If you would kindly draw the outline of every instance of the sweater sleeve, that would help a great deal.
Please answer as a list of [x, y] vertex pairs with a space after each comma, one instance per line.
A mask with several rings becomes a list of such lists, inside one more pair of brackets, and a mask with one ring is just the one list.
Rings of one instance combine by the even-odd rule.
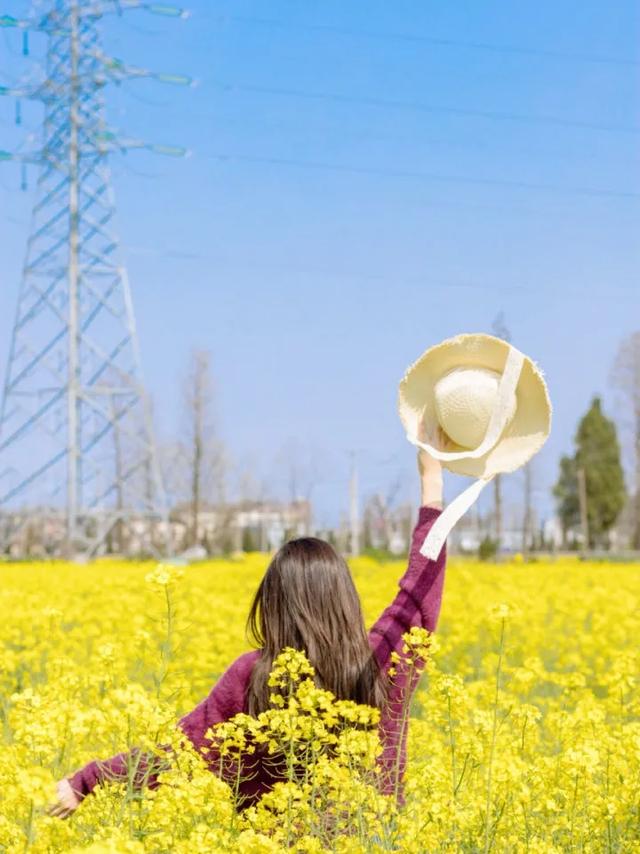
[[[247, 683], [257, 652], [250, 652], [237, 659], [221, 676], [207, 697], [190, 712], [178, 720], [178, 725], [198, 751], [207, 743], [203, 735], [214, 724], [227, 720], [243, 710]], [[130, 777], [134, 788], [139, 789], [145, 786], [154, 790], [159, 784], [157, 778], [160, 771], [168, 767], [169, 758], [158, 757], [134, 747], [130, 751], [120, 753], [105, 760], [94, 760], [67, 778], [74, 792], [81, 800], [93, 791], [97, 785], [109, 781], [126, 782]], [[161, 749], [171, 753], [171, 746], [159, 745]]]
[[[134, 789], [140, 789], [146, 786], [151, 789], [157, 788], [158, 784], [157, 777], [161, 770], [169, 766], [162, 758], [134, 747], [129, 751], [122, 752], [104, 760], [99, 759], [93, 760], [72, 775], [67, 777], [69, 784], [78, 798], [82, 800], [100, 784], [112, 781], [125, 783], [130, 777]], [[159, 746], [169, 753], [171, 749], [167, 744]]]
[[432, 632], [436, 629], [441, 605], [446, 559], [446, 543], [442, 548], [437, 560], [433, 561], [420, 554], [420, 548], [429, 530], [442, 511], [435, 507], [423, 506], [419, 510], [418, 519], [413, 532], [407, 569], [399, 582], [399, 589], [393, 601], [383, 612], [369, 632], [370, 642], [381, 668], [387, 665], [393, 651], [400, 651], [402, 644], [402, 635], [415, 626], [422, 627]]
[[204, 736], [208, 729], [217, 723], [225, 721], [237, 714], [245, 711], [246, 693], [252, 668], [259, 654], [257, 650], [241, 655], [222, 675], [208, 696], [189, 713], [180, 719], [179, 724], [197, 750], [208, 744]]

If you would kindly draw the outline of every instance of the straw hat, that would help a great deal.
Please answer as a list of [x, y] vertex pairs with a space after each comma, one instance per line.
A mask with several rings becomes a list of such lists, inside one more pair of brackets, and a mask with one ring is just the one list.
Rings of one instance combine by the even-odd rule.
[[[476, 499], [484, 486], [497, 474], [511, 472], [522, 466], [542, 447], [550, 432], [552, 407], [542, 373], [532, 360], [507, 342], [493, 336], [479, 333], [458, 335], [429, 349], [409, 367], [399, 386], [398, 403], [399, 414], [409, 440], [440, 460], [443, 466], [453, 472], [479, 479], [450, 504], [435, 523], [421, 551], [435, 560], [450, 529]], [[444, 449], [435, 448], [418, 436], [433, 437], [439, 425], [448, 439]]]

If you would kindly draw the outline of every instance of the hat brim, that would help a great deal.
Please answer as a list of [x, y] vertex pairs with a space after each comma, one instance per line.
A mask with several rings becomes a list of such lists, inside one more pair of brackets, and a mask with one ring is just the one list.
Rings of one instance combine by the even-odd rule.
[[[398, 411], [407, 435], [417, 435], [418, 427], [422, 419], [428, 435], [432, 435], [438, 425], [435, 406], [434, 389], [438, 380], [452, 369], [464, 367], [486, 368], [502, 374], [509, 351], [509, 343], [490, 335], [466, 333], [444, 341], [427, 350], [408, 369], [400, 383], [398, 395]], [[483, 457], [476, 459], [469, 458], [443, 462], [443, 466], [452, 472], [473, 477], [487, 477], [516, 470], [527, 462], [542, 446], [548, 437], [551, 429], [552, 408], [546, 384], [541, 371], [529, 357], [524, 356], [524, 362], [516, 390], [517, 407], [513, 418], [506, 426], [494, 446]], [[467, 450], [453, 442], [446, 450], [457, 451]]]

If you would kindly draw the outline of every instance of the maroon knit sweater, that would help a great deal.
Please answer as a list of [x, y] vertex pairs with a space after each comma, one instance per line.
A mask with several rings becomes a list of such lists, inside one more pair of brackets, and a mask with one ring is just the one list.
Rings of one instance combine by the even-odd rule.
[[[422, 556], [419, 550], [427, 533], [442, 510], [425, 506], [419, 509], [418, 520], [413, 532], [408, 567], [399, 582], [399, 589], [393, 601], [383, 612], [369, 632], [369, 642], [382, 671], [388, 679], [387, 701], [382, 713], [379, 728], [383, 749], [380, 759], [381, 791], [395, 795], [403, 804], [402, 779], [406, 764], [406, 748], [407, 726], [402, 724], [403, 712], [417, 684], [419, 674], [414, 671], [409, 675], [401, 666], [393, 678], [389, 678], [390, 656], [393, 651], [401, 652], [403, 634], [416, 625], [432, 632], [436, 629], [441, 603], [446, 557], [446, 544], [435, 562]], [[238, 657], [221, 676], [207, 697], [190, 712], [179, 720], [179, 726], [198, 750], [204, 747], [210, 748], [210, 742], [204, 738], [205, 732], [215, 724], [229, 719], [239, 712], [247, 712], [246, 697], [252, 667], [260, 654], [260, 650], [253, 650]], [[147, 762], [154, 760], [134, 748], [130, 753], [120, 753], [107, 760], [93, 760], [68, 779], [74, 791], [81, 800], [104, 780], [127, 779], [127, 762], [135, 756], [138, 763], [133, 782], [136, 787], [144, 785], [154, 789], [158, 784], [157, 773]], [[257, 751], [245, 760], [239, 792], [239, 805], [244, 807], [254, 803], [280, 779], [265, 754]], [[207, 760], [212, 771], [217, 771], [220, 765], [210, 749]]]

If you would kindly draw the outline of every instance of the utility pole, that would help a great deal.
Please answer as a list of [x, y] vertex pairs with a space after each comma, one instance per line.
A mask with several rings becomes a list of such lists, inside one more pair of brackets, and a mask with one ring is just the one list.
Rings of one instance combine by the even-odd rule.
[[523, 554], [528, 552], [531, 544], [532, 524], [532, 487], [531, 462], [524, 465], [524, 511], [523, 524], [522, 547]]
[[586, 477], [584, 468], [580, 467], [577, 472], [581, 524], [583, 543], [582, 552], [585, 557], [589, 549], [588, 511], [587, 502]]
[[352, 557], [358, 555], [360, 550], [360, 526], [358, 500], [358, 476], [355, 452], [351, 452], [351, 472], [349, 484], [350, 506], [350, 553]]
[[494, 495], [495, 537], [497, 545], [497, 551], [500, 551], [502, 540], [502, 521], [503, 517], [502, 510], [502, 488], [501, 477], [499, 474], [494, 477]]

